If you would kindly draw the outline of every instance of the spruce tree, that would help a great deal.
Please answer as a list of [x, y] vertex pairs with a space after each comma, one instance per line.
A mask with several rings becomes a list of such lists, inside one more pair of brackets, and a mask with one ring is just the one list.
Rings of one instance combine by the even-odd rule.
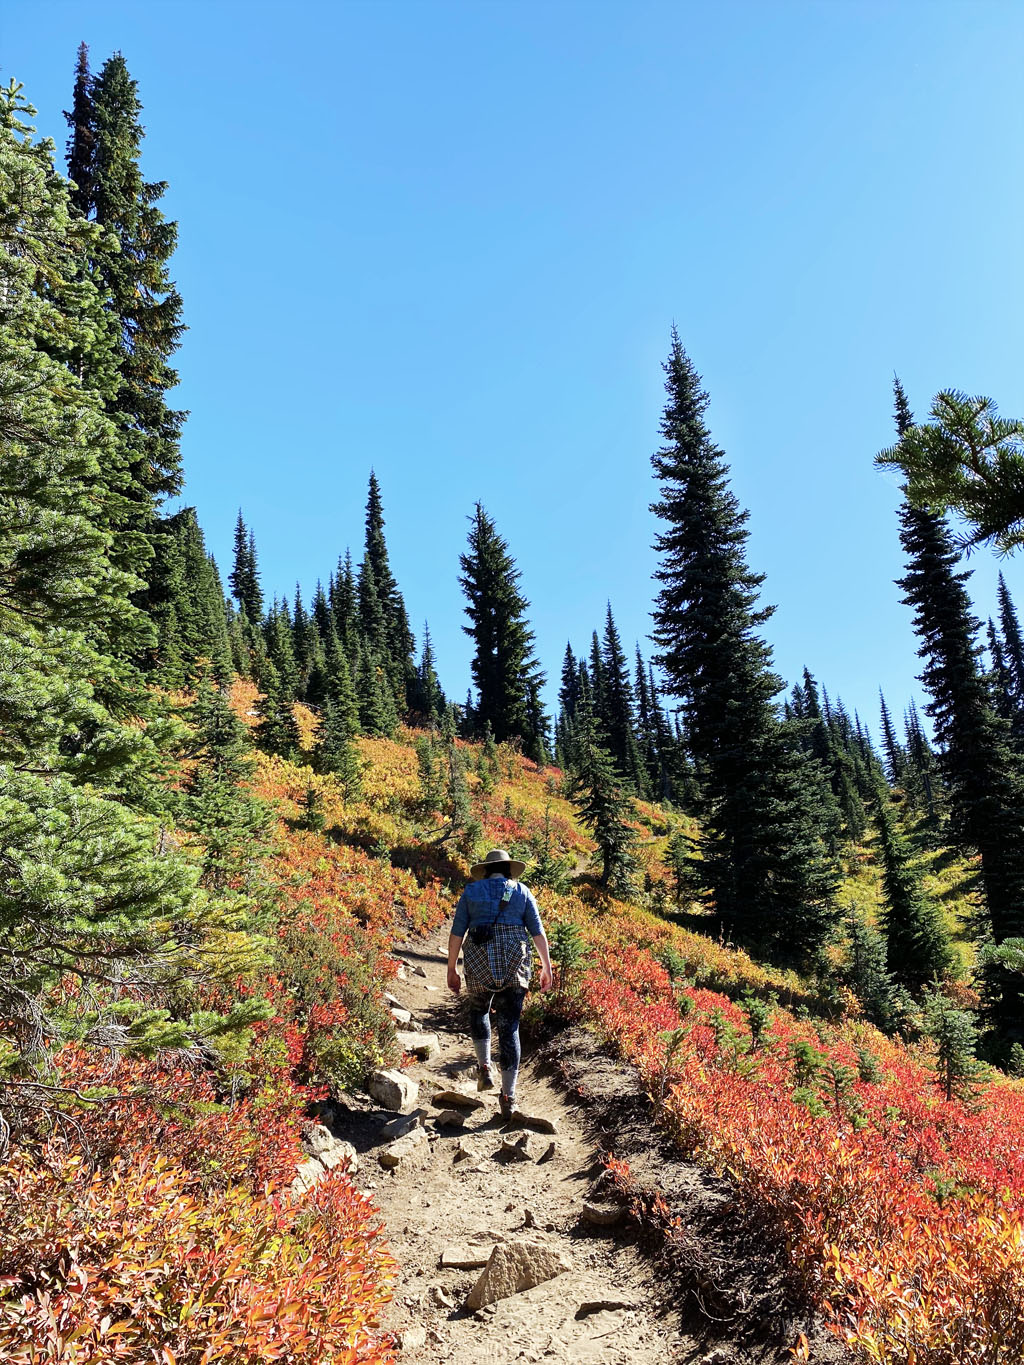
[[435, 727], [439, 725], [447, 708], [447, 703], [436, 672], [434, 651], [428, 623], [425, 622], [421, 658], [417, 669], [413, 703], [413, 708], [422, 718], [428, 726]]
[[365, 519], [365, 553], [360, 575], [360, 613], [364, 611], [363, 594], [372, 590], [376, 601], [365, 608], [369, 617], [364, 623], [364, 634], [376, 648], [381, 665], [388, 674], [398, 710], [404, 713], [407, 707], [406, 690], [413, 685], [415, 674], [413, 655], [414, 642], [404, 601], [391, 569], [384, 533], [384, 518], [379, 482], [371, 471]]
[[460, 584], [467, 598], [466, 612], [470, 622], [463, 630], [473, 639], [475, 648], [470, 670], [478, 694], [473, 714], [480, 730], [488, 721], [498, 742], [519, 739], [527, 752], [544, 742], [547, 723], [538, 693], [545, 679], [533, 654], [533, 634], [525, 617], [529, 604], [519, 589], [520, 573], [505, 541], [481, 505], [477, 504], [471, 523], [467, 552], [460, 557]]
[[272, 659], [267, 658], [262, 665], [259, 677], [261, 695], [256, 704], [256, 710], [259, 720], [254, 732], [256, 742], [266, 753], [292, 759], [299, 748], [300, 736], [293, 708], [293, 694], [282, 682]]
[[885, 757], [887, 780], [894, 785], [899, 785], [903, 779], [906, 756], [899, 742], [885, 698], [880, 688], [879, 693], [882, 736], [882, 750]]
[[601, 651], [604, 679], [604, 719], [609, 749], [621, 774], [640, 797], [647, 795], [646, 775], [637, 738], [634, 708], [635, 704], [628, 665], [609, 602], [607, 607], [605, 628]]
[[158, 523], [153, 539], [155, 550], [147, 606], [157, 631], [156, 649], [150, 662], [167, 686], [175, 669], [174, 658], [178, 656], [183, 685], [190, 685], [206, 673], [208, 665], [219, 684], [228, 684], [234, 674], [222, 583], [215, 563], [206, 551], [204, 538], [193, 508], [185, 508]]
[[361, 783], [362, 764], [351, 738], [350, 720], [333, 701], [328, 700], [323, 710], [321, 721], [313, 751], [313, 763], [317, 773], [334, 775], [339, 782], [345, 803], [358, 797]]
[[260, 624], [263, 614], [263, 598], [254, 535], [247, 527], [239, 510], [234, 536], [234, 556], [233, 569], [229, 576], [229, 582], [234, 598], [244, 610], [250, 626], [255, 627]]
[[701, 768], [705, 871], [720, 925], [746, 944], [757, 945], [777, 958], [808, 958], [819, 948], [834, 922], [835, 867], [823, 842], [824, 793], [820, 777], [781, 722], [773, 700], [782, 684], [771, 668], [771, 650], [757, 632], [772, 612], [756, 605], [762, 579], [746, 563], [747, 516], [727, 487], [728, 468], [703, 419], [708, 400], [674, 330], [666, 367], [668, 399], [662, 429], [665, 444], [652, 461], [661, 486], [661, 500], [652, 507], [665, 524], [655, 543], [662, 557], [654, 616], [660, 663], [671, 692], [683, 702], [688, 746]]

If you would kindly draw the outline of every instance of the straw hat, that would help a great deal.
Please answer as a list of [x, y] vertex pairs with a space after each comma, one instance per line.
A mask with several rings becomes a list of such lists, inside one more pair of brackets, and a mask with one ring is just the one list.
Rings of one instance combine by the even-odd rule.
[[472, 866], [471, 875], [475, 878], [482, 878], [486, 877], [495, 870], [494, 864], [509, 864], [509, 876], [513, 879], [520, 877], [525, 870], [526, 864], [511, 857], [508, 852], [502, 849], [493, 849], [486, 854], [484, 860]]

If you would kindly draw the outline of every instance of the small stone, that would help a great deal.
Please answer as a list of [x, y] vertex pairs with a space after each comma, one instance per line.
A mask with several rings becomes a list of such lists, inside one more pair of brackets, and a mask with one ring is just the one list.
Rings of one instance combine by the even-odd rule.
[[557, 1149], [557, 1145], [553, 1140], [547, 1144], [545, 1149], [537, 1159], [537, 1164], [543, 1164], [550, 1160], [555, 1156]]
[[495, 1246], [484, 1269], [468, 1295], [465, 1306], [470, 1311], [483, 1308], [499, 1300], [531, 1288], [571, 1269], [571, 1264], [565, 1256], [551, 1248], [523, 1240], [510, 1242]]
[[301, 1144], [304, 1150], [312, 1156], [319, 1156], [321, 1152], [328, 1150], [334, 1146], [336, 1140], [333, 1134], [324, 1124], [312, 1124], [302, 1134]]
[[378, 1069], [372, 1073], [367, 1083], [367, 1092], [385, 1108], [404, 1113], [409, 1111], [415, 1103], [418, 1096], [418, 1085], [400, 1071], [388, 1069]]
[[531, 1208], [526, 1208], [524, 1211], [524, 1227], [529, 1228], [535, 1228], [537, 1225], [535, 1216]]
[[622, 1205], [598, 1203], [591, 1201], [586, 1201], [583, 1205], [581, 1213], [582, 1220], [594, 1226], [611, 1226], [617, 1223], [622, 1219], [624, 1211]]
[[336, 1140], [332, 1148], [320, 1153], [318, 1160], [328, 1169], [334, 1169], [343, 1162], [347, 1162], [347, 1173], [352, 1176], [359, 1171], [359, 1160], [354, 1146], [349, 1142], [341, 1140]]
[[409, 964], [414, 975], [425, 978], [427, 974], [426, 970], [419, 963], [415, 964]]
[[451, 1109], [441, 1111], [434, 1120], [438, 1127], [449, 1127], [462, 1128], [466, 1121], [466, 1113]]
[[378, 1153], [378, 1160], [382, 1166], [388, 1169], [393, 1169], [399, 1165], [401, 1161], [413, 1155], [426, 1137], [424, 1129], [414, 1129], [406, 1136], [395, 1141]]
[[430, 1297], [432, 1301], [436, 1306], [450, 1311], [455, 1308], [455, 1303], [441, 1287], [434, 1287], [430, 1292]]
[[485, 1107], [485, 1102], [476, 1096], [459, 1091], [449, 1089], [439, 1091], [431, 1097], [431, 1105], [442, 1109], [452, 1107], [470, 1110], [477, 1110]]
[[445, 1268], [464, 1270], [478, 1269], [486, 1265], [494, 1246], [487, 1245], [478, 1247], [460, 1246], [454, 1245], [447, 1247], [441, 1252], [440, 1265]]
[[526, 1161], [532, 1159], [528, 1147], [503, 1139], [496, 1153], [496, 1157], [501, 1160], [512, 1161]]
[[558, 1130], [556, 1121], [542, 1116], [532, 1116], [526, 1113], [521, 1113], [516, 1117], [518, 1126], [529, 1128], [539, 1133], [550, 1135], [556, 1135]]
[[395, 1023], [400, 1025], [407, 1026], [411, 1025], [412, 1021], [412, 1015], [409, 1010], [393, 1006], [390, 1009], [390, 1013]]
[[300, 1196], [312, 1188], [326, 1173], [326, 1168], [317, 1157], [311, 1157], [297, 1168], [296, 1174], [291, 1186], [291, 1192], [294, 1198]]
[[403, 1351], [419, 1349], [426, 1345], [427, 1331], [424, 1325], [415, 1325], [402, 1332], [399, 1337], [400, 1347]]
[[396, 979], [403, 981], [408, 980], [408, 974], [403, 964], [399, 964], [396, 971]]
[[438, 987], [430, 985], [425, 985], [424, 989], [429, 992], [436, 992], [440, 989]]
[[604, 1311], [613, 1311], [630, 1310], [636, 1308], [636, 1303], [630, 1300], [611, 1298], [583, 1302], [576, 1312], [575, 1316], [578, 1321], [593, 1314]]
[[426, 1116], [426, 1110], [418, 1109], [410, 1114], [397, 1117], [382, 1125], [379, 1131], [380, 1139], [385, 1142], [392, 1141], [405, 1136], [415, 1128], [422, 1127]]
[[430, 1034], [398, 1031], [396, 1035], [396, 1041], [403, 1051], [424, 1060], [440, 1052], [440, 1042], [436, 1033]]

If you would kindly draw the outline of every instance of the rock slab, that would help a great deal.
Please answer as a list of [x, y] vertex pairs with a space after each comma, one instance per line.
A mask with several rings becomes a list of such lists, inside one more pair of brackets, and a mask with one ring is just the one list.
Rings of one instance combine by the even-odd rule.
[[401, 1162], [414, 1154], [419, 1146], [426, 1140], [427, 1135], [425, 1130], [421, 1128], [413, 1128], [409, 1134], [393, 1142], [378, 1153], [378, 1162], [387, 1169], [392, 1169], [398, 1166]]
[[567, 1257], [551, 1248], [530, 1241], [512, 1241], [495, 1246], [484, 1269], [468, 1295], [465, 1305], [467, 1310], [477, 1310], [495, 1302], [532, 1288], [571, 1269], [571, 1265]]
[[384, 1108], [402, 1113], [408, 1112], [414, 1105], [418, 1097], [418, 1085], [400, 1071], [389, 1069], [378, 1069], [371, 1074], [367, 1084], [368, 1093], [381, 1104]]
[[454, 1245], [445, 1248], [442, 1252], [440, 1260], [441, 1267], [462, 1270], [479, 1269], [487, 1265], [493, 1248], [489, 1246], [475, 1247]]
[[432, 1056], [440, 1053], [440, 1042], [436, 1033], [429, 1034], [414, 1032], [396, 1031], [396, 1041], [403, 1051], [424, 1060]]
[[442, 1090], [432, 1096], [431, 1103], [436, 1107], [444, 1109], [449, 1108], [457, 1108], [475, 1110], [486, 1107], [484, 1101], [473, 1095], [454, 1090]]

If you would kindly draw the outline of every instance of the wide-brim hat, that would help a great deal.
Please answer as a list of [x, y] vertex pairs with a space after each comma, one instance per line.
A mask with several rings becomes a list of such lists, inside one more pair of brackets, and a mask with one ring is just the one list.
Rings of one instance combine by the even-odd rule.
[[500, 849], [493, 849], [486, 854], [483, 861], [473, 865], [471, 869], [471, 875], [475, 878], [484, 878], [495, 870], [495, 864], [509, 864], [509, 877], [514, 878], [520, 877], [525, 870], [526, 866], [524, 862], [512, 858], [507, 851]]

